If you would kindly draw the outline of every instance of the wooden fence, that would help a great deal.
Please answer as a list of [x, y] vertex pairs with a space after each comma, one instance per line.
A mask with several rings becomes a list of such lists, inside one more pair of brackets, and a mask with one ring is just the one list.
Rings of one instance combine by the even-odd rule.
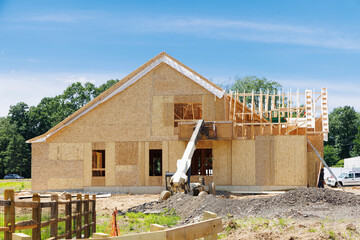
[[[32, 201], [15, 201], [14, 190], [5, 190], [4, 195], [4, 200], [0, 200], [0, 207], [3, 207], [3, 211], [0, 211], [0, 219], [3, 218], [3, 226], [0, 225], [0, 233], [4, 231], [4, 240], [12, 240], [12, 234], [20, 230], [32, 229], [32, 240], [38, 240], [42, 239], [42, 228], [50, 227], [49, 239], [58, 239], [62, 238], [71, 239], [74, 237], [78, 238], [89, 238], [91, 234], [96, 232], [96, 195], [92, 195], [92, 199], [86, 194], [83, 199], [81, 194], [77, 194], [76, 200], [72, 200], [72, 194], [65, 194], [65, 200], [59, 200], [59, 196], [55, 194], [51, 195], [51, 201], [44, 202], [40, 202], [40, 194], [33, 194]], [[22, 212], [21, 210], [26, 211], [27, 209], [31, 212], [31, 216], [29, 213], [29, 219], [16, 222], [17, 217], [21, 216]], [[59, 223], [65, 225], [65, 228], [59, 234]], [[44, 216], [41, 215], [46, 215], [47, 219], [43, 222]], [[61, 213], [58, 209], [61, 208]]]

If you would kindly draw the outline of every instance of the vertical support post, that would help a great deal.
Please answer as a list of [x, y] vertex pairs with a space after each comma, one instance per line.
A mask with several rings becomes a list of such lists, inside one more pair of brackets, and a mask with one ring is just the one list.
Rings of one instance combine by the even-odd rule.
[[66, 200], [68, 200], [68, 203], [66, 203], [65, 208], [66, 215], [67, 219], [65, 225], [65, 229], [66, 235], [67, 233], [66, 239], [71, 239], [72, 237], [72, 229], [71, 225], [72, 221], [72, 198], [71, 194], [66, 194], [65, 197]]
[[230, 89], [229, 94], [230, 98], [229, 109], [229, 121], [233, 120], [231, 118], [232, 101], [232, 92]]
[[96, 231], [96, 195], [94, 195], [96, 194], [92, 195], [93, 202], [92, 207], [92, 233], [94, 234]]
[[82, 224], [82, 196], [81, 194], [77, 194], [77, 201], [78, 199], [76, 206], [77, 211], [76, 220], [76, 239], [80, 239], [81, 237], [82, 228], [81, 230]]
[[89, 213], [90, 215], [89, 208], [89, 195], [87, 194], [85, 194], [84, 199], [84, 225], [85, 227], [84, 232], [84, 236], [85, 238], [89, 238], [90, 237], [90, 233], [89, 218]]
[[53, 201], [51, 207], [51, 220], [55, 220], [55, 221], [51, 223], [50, 232], [50, 237], [54, 237], [56, 238], [58, 234], [58, 195], [56, 194], [52, 194], [51, 197], [51, 201]]
[[4, 239], [7, 240], [12, 240], [12, 233], [16, 232], [15, 231], [15, 202], [14, 204], [15, 198], [14, 189], [6, 189], [4, 192], [4, 200], [8, 200], [11, 201], [10, 206], [5, 206], [4, 211], [4, 224], [6, 227], [10, 227], [10, 230], [5, 232], [4, 233]]
[[38, 202], [38, 204], [36, 208], [33, 208], [32, 215], [33, 220], [37, 223], [37, 227], [32, 230], [32, 238], [33, 240], [37, 240], [41, 239], [41, 212], [40, 199], [40, 195], [38, 194], [33, 194], [32, 201], [37, 202]]

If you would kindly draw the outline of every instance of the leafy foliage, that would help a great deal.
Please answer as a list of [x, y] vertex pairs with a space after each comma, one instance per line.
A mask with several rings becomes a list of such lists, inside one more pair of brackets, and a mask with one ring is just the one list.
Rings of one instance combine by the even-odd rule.
[[[241, 93], [245, 92], [250, 94], [253, 90], [255, 94], [256, 93], [261, 93], [259, 92], [265, 93], [270, 92], [268, 93], [273, 95], [274, 91], [278, 91], [282, 86], [281, 84], [275, 81], [271, 81], [263, 77], [264, 78], [259, 78], [255, 76], [248, 76], [241, 78], [242, 77], [237, 77], [235, 78], [235, 82], [231, 87], [230, 91], [237, 91]], [[259, 106], [259, 99], [255, 97], [254, 102], [255, 106]], [[246, 99], [246, 103], [249, 104], [251, 103], [251, 99], [250, 97]], [[270, 100], [269, 106], [271, 106], [271, 102], [272, 100], [270, 98], [269, 102]], [[276, 99], [276, 103], [278, 100], [280, 99]], [[263, 101], [265, 99], [265, 95], [264, 97]], [[243, 101], [242, 98], [241, 101]]]
[[325, 143], [324, 152], [324, 156], [325, 160], [329, 166], [340, 166], [342, 161], [343, 166], [343, 159], [351, 157], [360, 155], [360, 117], [353, 107], [349, 106], [335, 108], [329, 115], [329, 141]]
[[27, 178], [31, 177], [31, 148], [30, 144], [26, 144], [25, 141], [42, 134], [46, 132], [60, 122], [106, 90], [119, 81], [117, 80], [110, 80], [105, 83], [97, 87], [92, 83], [87, 82], [84, 85], [78, 82], [72, 84], [66, 88], [62, 94], [54, 97], [44, 97], [37, 106], [28, 106], [25, 102], [20, 102], [15, 105], [11, 106], [7, 117], [0, 118], [0, 179], [10, 173], [15, 173]]

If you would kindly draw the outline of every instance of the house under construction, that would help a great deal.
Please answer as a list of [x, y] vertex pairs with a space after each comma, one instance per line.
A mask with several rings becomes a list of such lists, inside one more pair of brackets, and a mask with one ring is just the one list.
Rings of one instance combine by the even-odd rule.
[[214, 181], [217, 189], [230, 190], [275, 190], [316, 185], [320, 162], [313, 148], [308, 145], [308, 139], [319, 153], [323, 153], [323, 141], [327, 140], [328, 126], [327, 91], [306, 90], [305, 92], [264, 92], [256, 93], [232, 92], [228, 93], [180, 62], [165, 53], [160, 53], [89, 103], [41, 136], [28, 140], [32, 145], [32, 191], [83, 189], [89, 191], [112, 191], [141, 193], [152, 192], [160, 192], [164, 189], [166, 172], [176, 172], [177, 160], [181, 158], [195, 126], [196, 120], [204, 119], [207, 132], [197, 143], [190, 170], [192, 179], [202, 176], [208, 181]]

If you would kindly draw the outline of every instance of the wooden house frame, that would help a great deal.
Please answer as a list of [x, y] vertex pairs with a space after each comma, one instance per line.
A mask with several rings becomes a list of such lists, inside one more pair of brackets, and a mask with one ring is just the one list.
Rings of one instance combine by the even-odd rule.
[[196, 180], [202, 173], [206, 181], [214, 181], [218, 189], [229, 190], [273, 190], [315, 185], [320, 161], [313, 149], [307, 145], [309, 139], [319, 153], [323, 153], [323, 140], [327, 138], [327, 92], [325, 88], [318, 92], [308, 90], [304, 93], [279, 92], [251, 93], [227, 92], [164, 52], [149, 61], [60, 123], [42, 135], [27, 141], [32, 144], [32, 191], [63, 190], [71, 189], [91, 191], [131, 192], [135, 193], [160, 192], [165, 186], [165, 172], [176, 172], [176, 161], [181, 158], [192, 132], [196, 119], [204, 119], [210, 130], [207, 137], [203, 137], [196, 146], [192, 180]]

